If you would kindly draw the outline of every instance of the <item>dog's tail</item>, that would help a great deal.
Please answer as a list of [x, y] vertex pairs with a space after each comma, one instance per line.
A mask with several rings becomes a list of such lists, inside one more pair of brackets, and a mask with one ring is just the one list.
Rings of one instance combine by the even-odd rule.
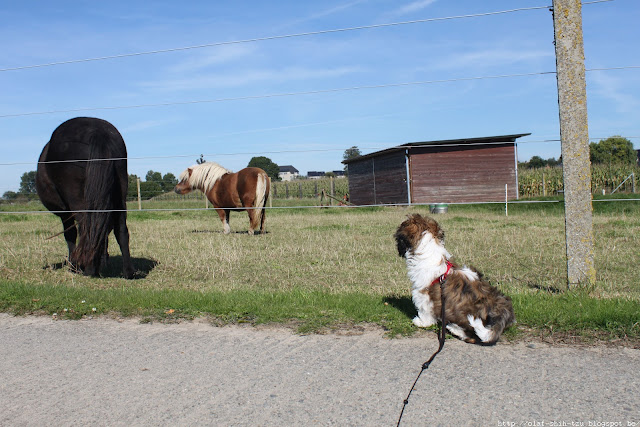
[[502, 307], [498, 313], [491, 313], [487, 318], [486, 325], [480, 318], [476, 318], [471, 315], [467, 316], [469, 323], [480, 340], [485, 344], [494, 344], [498, 340], [504, 329], [515, 322], [515, 318], [512, 310], [507, 307]]

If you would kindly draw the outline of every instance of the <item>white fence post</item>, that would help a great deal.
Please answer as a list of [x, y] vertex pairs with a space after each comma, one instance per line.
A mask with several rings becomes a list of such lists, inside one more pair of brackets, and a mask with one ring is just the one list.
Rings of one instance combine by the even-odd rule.
[[505, 184], [505, 216], [508, 216], [508, 184]]

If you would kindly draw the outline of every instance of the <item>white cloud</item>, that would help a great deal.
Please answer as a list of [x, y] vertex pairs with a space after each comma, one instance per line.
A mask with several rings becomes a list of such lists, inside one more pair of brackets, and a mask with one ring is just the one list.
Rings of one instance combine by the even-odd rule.
[[598, 71], [592, 71], [587, 76], [588, 90], [589, 84], [593, 84], [593, 94], [608, 100], [614, 104], [615, 110], [619, 113], [636, 113], [640, 105], [640, 101], [629, 91], [627, 86], [630, 86], [630, 80], [623, 81], [613, 76], [609, 73]]
[[232, 73], [221, 73], [191, 76], [187, 78], [173, 79], [168, 79], [152, 82], [146, 82], [141, 85], [145, 87], [156, 91], [162, 90], [166, 91], [197, 90], [216, 88], [224, 88], [245, 86], [261, 82], [279, 83], [284, 81], [318, 79], [338, 77], [363, 71], [360, 67], [311, 68], [289, 67], [291, 68], [276, 69], [254, 70], [244, 72]]
[[346, 3], [327, 9], [317, 12], [305, 17], [288, 22], [287, 23], [276, 28], [276, 30], [280, 30], [289, 27], [301, 24], [302, 23], [312, 21], [342, 12], [356, 5], [367, 2], [369, 0], [357, 0]]
[[[535, 62], [555, 57], [553, 51], [499, 48], [493, 49], [480, 50], [469, 52], [459, 53], [442, 58], [428, 68], [433, 69], [462, 69], [471, 67], [475, 69], [486, 67], [502, 66], [511, 64], [529, 62]], [[547, 72], [553, 70], [543, 70]]]
[[394, 15], [404, 15], [414, 13], [426, 8], [437, 1], [435, 0], [419, 0], [410, 3], [394, 11]]
[[366, 0], [358, 0], [354, 1], [340, 5], [334, 7], [317, 13], [310, 16], [304, 19], [304, 21], [308, 21], [313, 20], [331, 15], [341, 12], [356, 5], [364, 2]]
[[254, 53], [256, 48], [248, 44], [232, 45], [222, 46], [200, 49], [188, 59], [172, 66], [167, 70], [172, 73], [186, 73], [201, 70], [212, 66], [216, 66], [240, 60]]
[[149, 129], [161, 126], [165, 126], [167, 123], [167, 121], [163, 119], [164, 120], [152, 120], [140, 121], [132, 124], [121, 129], [120, 128], [121, 133], [131, 133], [140, 131], [144, 131]]

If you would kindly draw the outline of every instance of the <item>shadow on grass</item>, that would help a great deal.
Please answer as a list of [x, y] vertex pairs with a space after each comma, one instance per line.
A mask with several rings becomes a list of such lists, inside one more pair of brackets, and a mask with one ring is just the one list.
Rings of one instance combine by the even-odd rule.
[[545, 286], [534, 283], [527, 283], [527, 286], [530, 288], [542, 291], [553, 294], [560, 294], [564, 292], [558, 288], [551, 286]]
[[[224, 234], [223, 230], [192, 230], [191, 232], [196, 234], [201, 233], [223, 234]], [[231, 231], [230, 234], [244, 234], [249, 235], [248, 230], [243, 230], [245, 231]], [[264, 231], [266, 232], [262, 233], [255, 231], [253, 236], [258, 236], [261, 234], [267, 234], [270, 232], [268, 231]]]
[[[154, 269], [158, 262], [154, 260], [146, 258], [136, 258], [132, 257], [131, 259], [135, 273], [133, 279], [142, 279], [147, 277], [150, 272]], [[101, 270], [101, 277], [112, 278], [122, 277], [122, 272], [123, 264], [121, 255], [116, 256], [110, 256], [106, 266]], [[50, 265], [43, 266], [43, 269], [59, 270], [65, 268], [69, 268], [69, 265], [66, 259], [64, 261]]]
[[[145, 258], [138, 258], [132, 257], [131, 259], [135, 273], [133, 279], [142, 279], [147, 277], [148, 275], [158, 264], [156, 260]], [[109, 278], [122, 277], [123, 265], [122, 256], [118, 255], [119, 256], [110, 256], [106, 267], [101, 272], [102, 277]]]
[[535, 289], [541, 291], [553, 294], [561, 294], [565, 291], [553, 286], [545, 286], [538, 283], [532, 280], [528, 280], [519, 278], [514, 276], [511, 277], [521, 283], [523, 287], [527, 287], [531, 289]]
[[390, 296], [384, 298], [384, 302], [388, 304], [404, 314], [404, 315], [410, 319], [414, 318], [417, 312], [411, 298], [407, 297]]

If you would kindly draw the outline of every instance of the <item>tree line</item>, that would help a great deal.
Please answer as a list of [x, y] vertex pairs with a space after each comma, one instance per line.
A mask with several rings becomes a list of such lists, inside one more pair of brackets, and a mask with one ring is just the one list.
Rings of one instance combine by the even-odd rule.
[[[596, 142], [590, 143], [590, 160], [592, 165], [633, 165], [638, 163], [638, 155], [632, 143], [629, 139], [619, 136], [613, 136]], [[546, 167], [552, 167], [562, 165], [562, 158], [556, 159], [554, 158], [544, 159], [539, 156], [533, 156], [528, 162], [519, 162], [517, 166], [527, 169], [534, 169]]]
[[[172, 173], [163, 173], [149, 169], [143, 180], [135, 174], [129, 174], [128, 179], [128, 187], [127, 200], [133, 200], [138, 198], [138, 181], [140, 178], [140, 195], [141, 199], [146, 200], [164, 193], [172, 191], [178, 182], [177, 177]], [[34, 200], [38, 198], [35, 183], [36, 171], [30, 171], [22, 174], [18, 192], [8, 191], [3, 194], [2, 199], [10, 201], [19, 200]], [[253, 157], [249, 162], [248, 167], [259, 167], [266, 171], [273, 181], [279, 181], [279, 166], [270, 159], [262, 156], [260, 157]], [[206, 162], [202, 155], [196, 161], [198, 164]]]

